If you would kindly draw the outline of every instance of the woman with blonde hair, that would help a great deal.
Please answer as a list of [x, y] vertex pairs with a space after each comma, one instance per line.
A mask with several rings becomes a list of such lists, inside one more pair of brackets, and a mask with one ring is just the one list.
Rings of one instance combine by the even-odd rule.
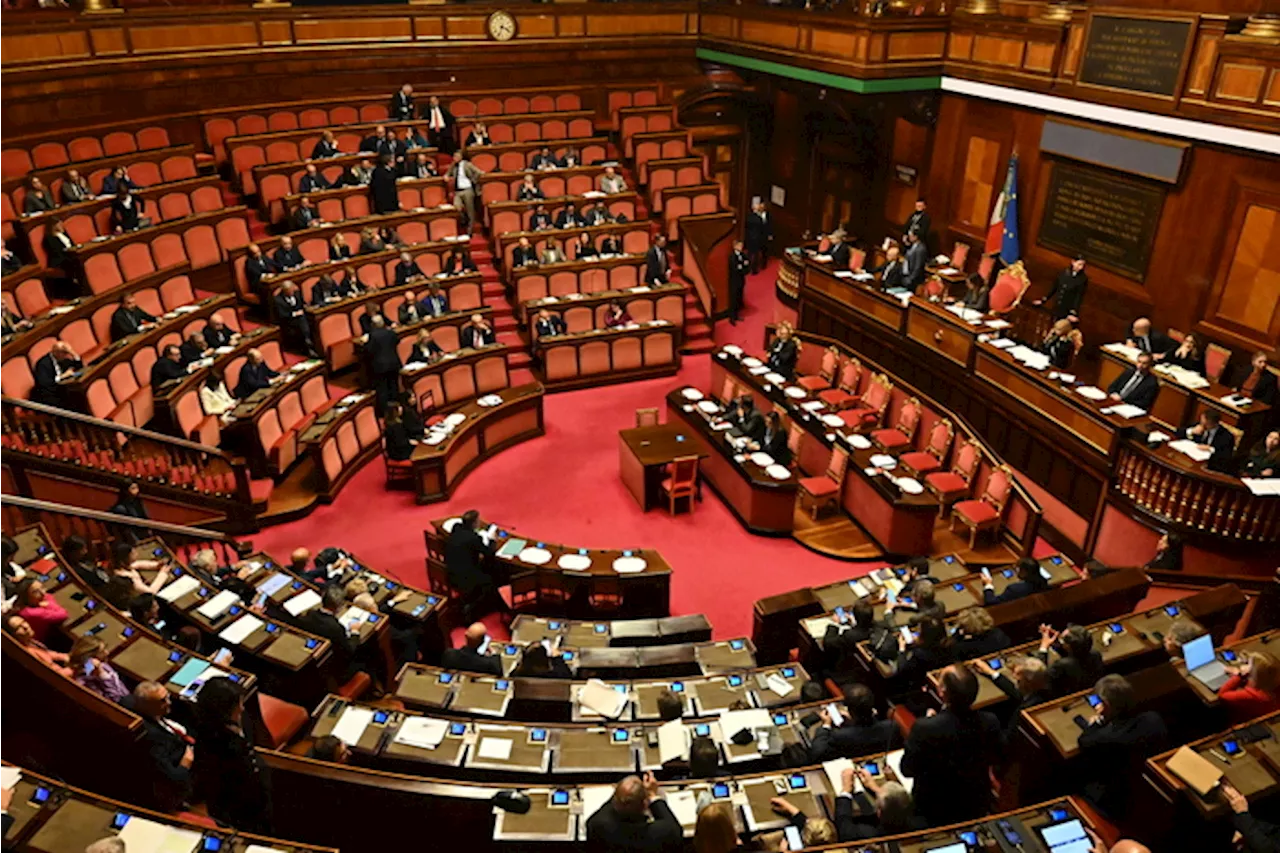
[[1248, 654], [1242, 666], [1226, 669], [1232, 677], [1218, 689], [1218, 695], [1227, 709], [1232, 725], [1280, 710], [1280, 666], [1275, 657], [1265, 652], [1255, 652]]
[[1040, 352], [1049, 356], [1051, 365], [1062, 370], [1069, 367], [1078, 349], [1079, 333], [1069, 319], [1064, 318], [1055, 322], [1039, 348]]
[[106, 656], [106, 644], [95, 636], [81, 636], [75, 642], [69, 655], [68, 665], [74, 673], [73, 678], [77, 683], [114, 702], [119, 702], [130, 692], [111, 665], [104, 660]]
[[698, 814], [693, 841], [694, 853], [729, 853], [739, 848], [739, 841], [730, 807], [724, 803], [715, 803], [705, 807]]

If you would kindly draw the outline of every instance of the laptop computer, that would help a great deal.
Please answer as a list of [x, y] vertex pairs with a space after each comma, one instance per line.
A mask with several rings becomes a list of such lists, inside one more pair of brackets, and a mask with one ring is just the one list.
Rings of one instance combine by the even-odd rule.
[[1190, 674], [1211, 690], [1217, 691], [1229, 678], [1224, 665], [1216, 656], [1211, 635], [1206, 634], [1182, 645], [1182, 649], [1185, 662]]

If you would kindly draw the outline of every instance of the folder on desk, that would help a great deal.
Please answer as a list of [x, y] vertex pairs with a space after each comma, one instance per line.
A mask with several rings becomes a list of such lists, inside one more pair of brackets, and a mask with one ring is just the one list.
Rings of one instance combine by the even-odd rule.
[[[668, 806], [676, 820], [684, 827], [695, 827], [697, 822], [697, 797], [692, 790], [687, 789], [673, 792], [665, 797]], [[584, 810], [584, 815], [588, 814]]]
[[270, 597], [288, 584], [290, 580], [289, 576], [282, 572], [276, 572], [258, 585], [257, 589], [260, 594]]
[[410, 717], [404, 721], [393, 742], [424, 749], [434, 749], [439, 746], [449, 726], [449, 721], [425, 717]]
[[218, 636], [223, 640], [232, 644], [240, 644], [264, 624], [262, 620], [251, 614], [245, 614], [230, 626], [222, 631]]
[[200, 832], [159, 823], [132, 815], [117, 836], [131, 853], [192, 853], [197, 849], [202, 837]]
[[224, 589], [196, 609], [198, 614], [210, 620], [215, 620], [221, 617], [231, 606], [239, 601], [239, 597], [235, 592]]
[[626, 705], [628, 698], [626, 694], [616, 690], [598, 679], [589, 679], [585, 685], [579, 691], [577, 699], [578, 703], [582, 708], [605, 718], [616, 718], [621, 714]]
[[658, 728], [657, 733], [659, 756], [660, 763], [664, 765], [671, 761], [678, 760], [688, 760], [689, 746], [687, 729], [679, 718], [667, 722]]
[[904, 750], [896, 750], [885, 755], [885, 761], [893, 771], [899, 781], [908, 792], [913, 792], [914, 784], [914, 779], [905, 775], [902, 771], [901, 767], [905, 752]]
[[162, 600], [171, 603], [199, 588], [200, 582], [197, 578], [191, 575], [183, 575], [165, 586], [156, 596]]
[[[579, 788], [582, 804], [582, 823], [585, 827], [585, 821], [593, 815], [607, 803], [611, 801], [614, 793], [614, 785], [596, 785], [594, 786], [584, 786]], [[667, 802], [670, 806], [670, 796]]]
[[296, 617], [309, 610], [320, 605], [321, 601], [320, 595], [312, 589], [307, 589], [285, 602], [284, 609], [291, 615]]
[[342, 713], [332, 730], [331, 734], [349, 746], [356, 745], [373, 719], [374, 711], [368, 708], [349, 706]]
[[[854, 769], [855, 765], [850, 758], [838, 758], [821, 763], [826, 775], [832, 792], [837, 794], [843, 791], [843, 774], [846, 769]], [[854, 792], [861, 790], [861, 783], [854, 776]]]
[[1183, 746], [1166, 762], [1167, 769], [1200, 795], [1204, 796], [1219, 784], [1224, 774], [1219, 768], [1187, 746]]

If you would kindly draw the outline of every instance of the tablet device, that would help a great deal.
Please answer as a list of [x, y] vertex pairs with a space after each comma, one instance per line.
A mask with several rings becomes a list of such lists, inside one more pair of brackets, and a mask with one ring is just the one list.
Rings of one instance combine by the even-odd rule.
[[729, 644], [731, 649], [735, 651], [742, 650], [745, 644], [743, 640], [739, 639], [730, 640]]
[[450, 724], [449, 733], [454, 736], [461, 736], [465, 734], [467, 724], [459, 722], [454, 722]]
[[867, 762], [863, 764], [863, 769], [870, 775], [874, 777], [879, 775], [880, 771], [878, 764], [878, 762]]
[[372, 722], [376, 724], [385, 724], [389, 718], [388, 712], [384, 711], [375, 711]]

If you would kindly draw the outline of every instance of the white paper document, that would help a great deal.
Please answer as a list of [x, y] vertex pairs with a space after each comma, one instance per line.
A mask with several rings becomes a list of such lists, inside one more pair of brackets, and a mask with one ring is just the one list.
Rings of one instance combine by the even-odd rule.
[[0, 790], [9, 790], [13, 788], [21, 778], [21, 768], [10, 766], [4, 766], [0, 768]]
[[257, 630], [264, 624], [262, 620], [251, 614], [245, 614], [239, 619], [219, 634], [220, 639], [232, 644], [240, 644], [249, 636]]
[[284, 609], [291, 615], [295, 617], [321, 604], [321, 597], [318, 593], [311, 589], [307, 589], [285, 602]]
[[598, 679], [589, 679], [585, 685], [579, 690], [577, 700], [582, 709], [606, 718], [617, 718], [626, 706], [628, 699], [627, 694], [617, 690]]
[[1280, 495], [1280, 478], [1242, 478], [1242, 481], [1252, 494], [1261, 496], [1276, 495]]
[[693, 791], [688, 789], [669, 793], [665, 798], [667, 804], [676, 820], [684, 827], [695, 827], [697, 822], [697, 797]]
[[822, 639], [825, 635], [828, 628], [837, 624], [835, 620], [829, 617], [816, 617], [802, 620], [803, 628], [815, 639]]
[[512, 739], [488, 736], [481, 739], [478, 747], [477, 758], [503, 761], [508, 760], [511, 754], [513, 743]]
[[767, 678], [766, 682], [769, 689], [780, 697], [784, 697], [795, 691], [794, 687], [787, 681], [776, 673], [772, 673]]
[[1213, 451], [1211, 447], [1199, 444], [1189, 439], [1172, 440], [1168, 445], [1171, 449], [1178, 451], [1198, 462], [1205, 462], [1211, 458]]
[[271, 596], [286, 586], [290, 581], [290, 577], [282, 572], [276, 572], [256, 587], [260, 594]]
[[158, 598], [170, 603], [194, 591], [200, 587], [200, 582], [196, 577], [189, 575], [184, 575], [169, 583], [157, 594]]
[[720, 731], [725, 740], [730, 740], [738, 732], [744, 729], [749, 729], [753, 732], [762, 729], [769, 729], [773, 727], [772, 715], [768, 709], [731, 710], [725, 709], [719, 712]]
[[686, 728], [681, 720], [678, 718], [665, 723], [657, 729], [659, 759], [661, 764], [676, 760], [687, 760], [689, 751], [689, 741]]
[[339, 623], [350, 633], [355, 633], [361, 625], [365, 623], [370, 615], [368, 611], [358, 607], [351, 606], [339, 616]]
[[401, 726], [395, 737], [394, 742], [424, 749], [434, 749], [441, 743], [449, 725], [448, 721], [425, 717], [408, 717]]
[[244, 853], [285, 853], [278, 848], [251, 844], [245, 848]]
[[582, 817], [584, 821], [594, 814], [613, 798], [614, 786], [608, 785], [598, 785], [596, 786], [584, 786], [579, 789], [582, 801]]
[[[845, 769], [854, 769], [855, 765], [850, 758], [838, 758], [821, 763], [829, 782], [831, 790], [837, 794], [843, 791], [843, 785], [842, 776]], [[855, 775], [853, 789], [855, 793], [862, 788]]]
[[894, 772], [901, 784], [906, 788], [908, 792], [912, 792], [914, 787], [914, 779], [903, 774], [901, 767], [905, 751], [903, 750], [898, 750], [888, 753], [885, 757], [885, 761]]
[[197, 613], [212, 621], [220, 617], [234, 604], [239, 601], [239, 596], [234, 592], [226, 590], [219, 592], [199, 607]]
[[127, 850], [131, 853], [193, 853], [201, 840], [201, 833], [151, 821], [134, 815], [120, 831], [117, 837], [125, 843]]
[[374, 713], [373, 709], [352, 706], [345, 708], [334, 727], [331, 734], [349, 746], [355, 745], [359, 740], [373, 719]]
[[1105, 414], [1114, 414], [1123, 418], [1130, 419], [1143, 416], [1147, 414], [1146, 410], [1131, 404], [1124, 403], [1120, 403], [1099, 411]]
[[1075, 389], [1076, 393], [1090, 400], [1099, 401], [1107, 398], [1106, 392], [1094, 386], [1082, 386]]

